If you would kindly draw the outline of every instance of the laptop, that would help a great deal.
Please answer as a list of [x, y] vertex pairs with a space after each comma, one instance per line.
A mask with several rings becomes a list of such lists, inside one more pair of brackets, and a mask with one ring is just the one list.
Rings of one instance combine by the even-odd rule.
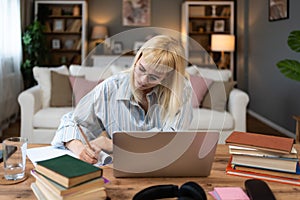
[[191, 131], [173, 132], [115, 132], [113, 135], [113, 173], [115, 177], [186, 177], [197, 176], [204, 177], [209, 176], [214, 158], [219, 136], [219, 132], [195, 132]]

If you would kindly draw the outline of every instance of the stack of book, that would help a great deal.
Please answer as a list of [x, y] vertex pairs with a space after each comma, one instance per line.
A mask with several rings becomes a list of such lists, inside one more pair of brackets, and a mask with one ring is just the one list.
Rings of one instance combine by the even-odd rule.
[[34, 193], [39, 200], [43, 199], [64, 200], [72, 199], [73, 200], [92, 199], [103, 200], [107, 198], [106, 192], [104, 186], [104, 179], [102, 176], [103, 172], [101, 168], [94, 166], [83, 161], [68, 155], [65, 155], [42, 161], [37, 162], [36, 168], [30, 172], [35, 178], [35, 182], [31, 183], [31, 187]]
[[226, 142], [229, 146], [229, 152], [231, 156], [226, 169], [226, 174], [241, 176], [251, 178], [255, 178], [278, 182], [296, 185], [300, 185], [300, 170], [297, 150], [293, 147], [294, 139], [276, 136], [242, 132], [233, 132], [226, 140]]

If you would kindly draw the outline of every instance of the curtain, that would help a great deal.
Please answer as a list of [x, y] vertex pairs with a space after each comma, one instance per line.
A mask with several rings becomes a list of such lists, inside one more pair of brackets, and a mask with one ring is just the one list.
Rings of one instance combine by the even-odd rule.
[[22, 89], [23, 85], [22, 82], [22, 78], [20, 70], [20, 66], [22, 61], [22, 50], [21, 33], [20, 0], [0, 0], [0, 6], [1, 10], [0, 15], [0, 135], [3, 129], [7, 127], [11, 122], [17, 118], [19, 110], [19, 107], [17, 99], [18, 95]]

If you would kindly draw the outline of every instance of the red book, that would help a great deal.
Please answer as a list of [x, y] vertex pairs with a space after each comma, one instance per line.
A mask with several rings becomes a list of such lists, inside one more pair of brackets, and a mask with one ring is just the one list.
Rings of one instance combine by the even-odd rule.
[[[290, 177], [292, 176], [292, 174], [288, 174], [285, 176], [281, 173], [279, 173], [283, 175], [273, 175], [268, 171], [266, 169], [266, 173], [260, 172], [254, 172], [257, 170], [252, 170], [252, 168], [248, 168], [248, 170], [246, 170], [236, 169], [232, 163], [231, 164], [232, 157], [231, 157], [226, 168], [226, 174], [231, 175], [243, 177], [248, 178], [252, 178], [261, 179], [263, 180], [275, 182], [300, 186], [300, 176], [298, 173], [300, 173], [299, 166], [299, 164], [298, 164], [297, 174], [294, 174], [294, 178]], [[276, 174], [276, 172], [273, 173]]]
[[293, 146], [294, 140], [293, 138], [290, 138], [275, 136], [260, 134], [244, 132], [239, 132], [235, 131], [226, 139], [226, 143], [229, 144], [260, 149], [267, 151], [275, 152], [285, 154], [289, 154], [291, 151]]

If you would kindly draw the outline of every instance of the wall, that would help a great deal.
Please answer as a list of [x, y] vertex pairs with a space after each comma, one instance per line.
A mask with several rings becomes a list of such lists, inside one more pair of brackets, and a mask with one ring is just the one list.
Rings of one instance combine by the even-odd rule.
[[[88, 35], [90, 38], [92, 27], [96, 24], [105, 24], [108, 28], [109, 36], [112, 36], [121, 32], [129, 30], [133, 28], [140, 28], [138, 27], [130, 27], [122, 25], [122, 0], [88, 0], [88, 11], [89, 15], [88, 26]], [[151, 0], [151, 26], [172, 29], [176, 31], [180, 31], [181, 11], [181, 5], [184, 0]], [[147, 35], [141, 34], [140, 35], [134, 34], [122, 40], [125, 49], [132, 49], [134, 41], [143, 41]]]
[[260, 117], [276, 127], [281, 128], [288, 134], [295, 134], [295, 120], [291, 117], [294, 115], [300, 115], [300, 83], [289, 79], [283, 76], [276, 67], [276, 63], [283, 59], [288, 58], [300, 60], [300, 55], [290, 50], [287, 44], [287, 39], [291, 30], [300, 29], [299, 24], [300, 14], [299, 10], [300, 6], [300, 1], [296, 0], [290, 0], [289, 12], [289, 19], [270, 22], [268, 20], [268, 1], [254, 0], [247, 0], [249, 5], [248, 48], [248, 92], [250, 96], [250, 100], [249, 109], [251, 113]]

